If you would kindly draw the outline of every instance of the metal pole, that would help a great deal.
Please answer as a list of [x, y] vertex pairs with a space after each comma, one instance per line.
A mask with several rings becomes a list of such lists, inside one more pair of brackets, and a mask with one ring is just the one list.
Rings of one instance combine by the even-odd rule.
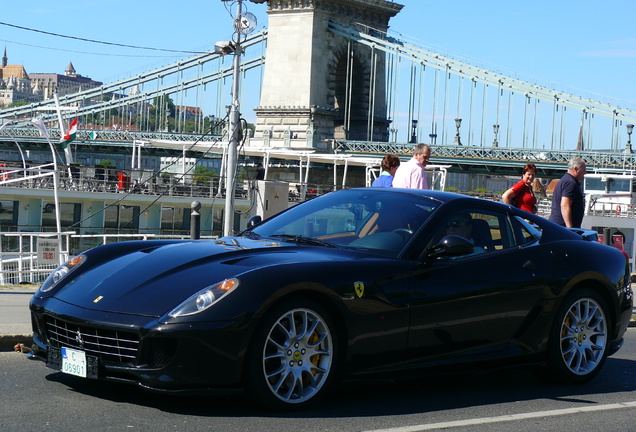
[[198, 201], [193, 201], [191, 204], [191, 213], [190, 234], [190, 238], [194, 240], [200, 239], [200, 215], [201, 203]]
[[[54, 97], [56, 108], [61, 136], [62, 140], [65, 134], [64, 125], [60, 106], [58, 94], [54, 92]], [[67, 165], [71, 165], [73, 162], [72, 151], [71, 153], [70, 142], [64, 149], [64, 151]]]
[[[240, 118], [239, 105], [239, 93], [240, 63], [241, 51], [240, 42], [241, 34], [237, 29], [236, 35], [233, 70], [232, 103], [229, 118], [229, 132], [228, 152], [226, 172], [226, 194], [224, 218], [224, 237], [232, 234], [234, 214], [234, 195], [236, 166]], [[237, 1], [237, 11], [236, 20], [239, 20], [242, 12], [242, 0]]]
[[[49, 145], [51, 151], [53, 164], [53, 186], [55, 210], [57, 238], [58, 244], [58, 249], [60, 252], [59, 264], [61, 265], [64, 261], [61, 254], [63, 245], [62, 240], [61, 226], [60, 207], [59, 197], [58, 193], [59, 187], [59, 175], [57, 161], [53, 144], [51, 142], [48, 132], [45, 128], [43, 122], [41, 130], [45, 136]], [[37, 125], [35, 118], [31, 121]]]

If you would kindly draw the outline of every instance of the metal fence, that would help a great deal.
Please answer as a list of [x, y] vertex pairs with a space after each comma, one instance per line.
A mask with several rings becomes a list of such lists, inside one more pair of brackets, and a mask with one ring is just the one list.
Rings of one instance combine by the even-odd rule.
[[[52, 257], [43, 257], [42, 242], [37, 239], [44, 239], [58, 241], [58, 233], [43, 232], [0, 232], [0, 285], [14, 285], [22, 283], [41, 284], [55, 268], [69, 259], [71, 255], [69, 252], [72, 239], [81, 238], [95, 238], [97, 245], [130, 240], [175, 239], [186, 239], [190, 236], [143, 234], [110, 234], [80, 235], [73, 231], [59, 233], [62, 246], [56, 247]], [[216, 239], [218, 236], [201, 236], [200, 238]]]
[[[52, 233], [48, 232], [0, 232], [0, 285], [13, 285], [21, 283], [31, 283], [35, 284], [42, 283], [51, 272], [61, 263], [69, 259], [69, 250], [70, 238], [75, 232]], [[48, 252], [49, 256], [44, 255], [42, 239], [49, 240], [46, 244], [52, 244], [56, 245]]]

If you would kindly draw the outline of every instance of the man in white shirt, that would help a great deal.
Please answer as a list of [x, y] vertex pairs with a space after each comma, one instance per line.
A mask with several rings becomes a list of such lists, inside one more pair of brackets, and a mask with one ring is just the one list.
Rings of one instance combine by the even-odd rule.
[[413, 153], [413, 157], [408, 161], [399, 166], [395, 174], [393, 182], [393, 188], [399, 188], [428, 189], [427, 179], [425, 173], [425, 167], [427, 164], [430, 157], [430, 146], [426, 144], [417, 144], [414, 148]]

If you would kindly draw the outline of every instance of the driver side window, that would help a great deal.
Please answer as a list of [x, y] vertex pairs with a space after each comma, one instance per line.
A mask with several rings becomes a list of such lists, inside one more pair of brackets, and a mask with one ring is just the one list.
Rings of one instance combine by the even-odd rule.
[[454, 235], [462, 237], [469, 241], [474, 247], [474, 252], [466, 256], [471, 256], [484, 253], [490, 253], [506, 249], [512, 247], [513, 241], [511, 233], [505, 215], [486, 211], [465, 209], [452, 213], [439, 229], [438, 233], [433, 237], [439, 241], [444, 237], [450, 235]]

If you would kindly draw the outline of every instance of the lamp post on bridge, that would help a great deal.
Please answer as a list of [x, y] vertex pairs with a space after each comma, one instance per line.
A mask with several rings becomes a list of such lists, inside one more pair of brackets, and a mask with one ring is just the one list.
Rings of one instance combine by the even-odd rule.
[[633, 153], [631, 143], [631, 135], [633, 131], [634, 125], [632, 124], [627, 124], [626, 126], [627, 130], [628, 138], [626, 146], [624, 153]]
[[462, 145], [460, 137], [460, 132], [459, 132], [462, 120], [461, 118], [456, 118], [455, 120], [456, 128], [456, 132], [455, 139], [453, 144], [456, 145]]
[[497, 137], [498, 139], [499, 126], [500, 128], [499, 124], [494, 124], [493, 126], [494, 134], [494, 138], [492, 146], [494, 147], [498, 147], [498, 142]]
[[417, 141], [417, 127], [418, 121], [417, 119], [413, 119], [412, 122], [412, 131], [411, 136], [410, 143], [416, 143]]

